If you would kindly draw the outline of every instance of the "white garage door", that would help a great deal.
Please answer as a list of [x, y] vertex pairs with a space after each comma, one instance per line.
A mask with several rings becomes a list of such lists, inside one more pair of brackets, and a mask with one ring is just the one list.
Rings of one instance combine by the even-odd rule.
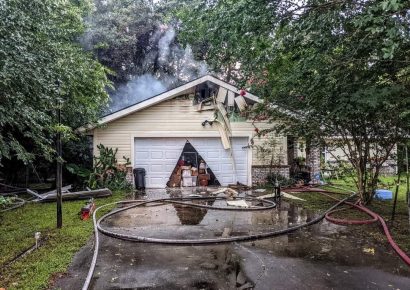
[[135, 138], [134, 168], [145, 168], [146, 172], [146, 187], [151, 188], [164, 188], [181, 154], [187, 139], [204, 159], [212, 170], [218, 180], [222, 185], [226, 185], [238, 182], [248, 184], [248, 149], [243, 149], [243, 147], [248, 145], [248, 138], [244, 137], [235, 137], [232, 141], [232, 150], [224, 150], [220, 138]]

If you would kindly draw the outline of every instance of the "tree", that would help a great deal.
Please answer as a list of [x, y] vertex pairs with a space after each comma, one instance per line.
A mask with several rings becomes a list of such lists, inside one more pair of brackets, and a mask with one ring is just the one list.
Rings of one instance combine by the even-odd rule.
[[[242, 67], [248, 73], [243, 73], [244, 79], [251, 82], [255, 89], [264, 95], [265, 103], [261, 111], [278, 124], [274, 129], [278, 132], [304, 137], [318, 145], [343, 148], [355, 172], [355, 180], [359, 194], [364, 202], [371, 202], [382, 166], [394, 148], [410, 131], [410, 84], [409, 80], [410, 66], [410, 3], [406, 1], [391, 0], [335, 1], [253, 1], [252, 11], [246, 9], [247, 0], [237, 1], [219, 0], [206, 5], [201, 18], [184, 10], [183, 18], [191, 28], [181, 27], [188, 32], [198, 27], [202, 37], [213, 37], [218, 30], [231, 28], [225, 46], [229, 47], [235, 62], [241, 63]], [[209, 22], [218, 12], [224, 12], [223, 21]], [[235, 29], [239, 23], [238, 14], [233, 13], [241, 6], [245, 12], [240, 14], [241, 28]], [[224, 62], [209, 55], [215, 62]]]
[[240, 82], [253, 77], [256, 72], [263, 70], [256, 68], [262, 63], [267, 60], [270, 52], [268, 48], [272, 46], [272, 40], [270, 35], [277, 19], [275, 11], [280, 6], [274, 1], [259, 0], [255, 1], [243, 0], [216, 0], [212, 1], [187, 1], [184, 5], [176, 6], [176, 13], [171, 8], [171, 13], [179, 18], [179, 39], [184, 43], [189, 43], [200, 59], [204, 59], [214, 72], [222, 76], [228, 81]]
[[148, 71], [155, 71], [155, 62], [144, 62], [147, 54], [153, 54], [152, 58], [155, 58], [155, 54], [157, 43], [161, 35], [158, 33], [154, 35], [160, 29], [160, 16], [155, 12], [152, 0], [135, 1], [131, 0], [115, 1], [99, 0], [95, 0], [92, 12], [86, 19], [87, 27], [86, 33], [82, 36], [81, 41], [82, 45], [88, 50], [92, 51], [101, 63], [110, 68], [115, 73], [109, 76], [116, 83], [124, 83], [130, 80], [131, 76], [144, 74]]
[[[89, 54], [80, 47], [76, 40], [84, 32], [83, 17], [89, 8], [88, 1], [16, 0], [7, 0], [0, 2], [0, 165], [4, 159], [13, 159], [22, 161], [27, 164], [38, 158], [52, 159], [55, 153], [53, 140], [57, 131], [72, 134], [72, 129], [84, 124], [96, 121], [102, 108], [109, 101], [105, 88], [109, 83], [106, 77], [106, 69]], [[56, 110], [60, 105], [62, 109], [62, 123], [57, 125]]]
[[154, 4], [152, 0], [135, 1], [131, 0], [116, 1], [96, 0], [91, 14], [87, 19], [87, 30], [81, 41], [84, 47], [95, 55], [101, 63], [110, 68], [114, 73], [108, 77], [113, 81], [115, 90], [109, 90], [111, 101], [106, 113], [114, 112], [171, 88], [198, 77], [206, 73], [206, 66], [202, 63], [194, 60], [191, 49], [180, 45], [174, 28], [177, 24], [171, 20], [166, 25], [164, 22], [166, 13], [172, 9], [167, 0]]

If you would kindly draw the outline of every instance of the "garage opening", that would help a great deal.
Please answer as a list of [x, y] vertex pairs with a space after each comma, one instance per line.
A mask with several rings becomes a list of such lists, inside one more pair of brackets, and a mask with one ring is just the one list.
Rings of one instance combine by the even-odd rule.
[[[187, 139], [195, 150], [187, 150], [187, 152], [195, 152], [198, 154], [196, 166], [199, 166], [201, 158], [207, 163], [208, 167], [219, 183], [223, 186], [227, 186], [238, 182], [249, 185], [250, 181], [249, 177], [251, 168], [248, 156], [248, 152], [252, 152], [247, 147], [249, 141], [249, 137], [233, 137], [231, 141], [232, 146], [232, 150], [225, 150], [219, 137], [136, 137], [134, 140], [134, 168], [144, 168], [146, 172], [146, 188], [163, 188], [167, 187], [167, 183], [179, 160], [186, 144]], [[210, 178], [210, 185], [214, 184], [212, 178]], [[186, 159], [193, 158], [186, 154]]]
[[221, 185], [211, 168], [207, 165], [205, 158], [203, 158], [189, 141], [187, 140], [182, 151], [180, 156], [173, 170], [167, 183], [167, 187], [194, 186], [219, 186]]

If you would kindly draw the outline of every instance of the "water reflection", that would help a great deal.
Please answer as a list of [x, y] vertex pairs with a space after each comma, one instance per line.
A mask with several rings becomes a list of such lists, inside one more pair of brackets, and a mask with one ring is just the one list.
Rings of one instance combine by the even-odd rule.
[[[207, 209], [198, 208], [182, 205], [173, 204], [174, 209], [175, 207], [176, 213], [182, 225], [196, 225], [200, 224], [204, 217], [207, 213]], [[196, 204], [209, 205], [213, 205], [209, 202], [203, 201], [194, 201], [192, 202]]]
[[[121, 227], [126, 230], [137, 233], [142, 236], [157, 238], [194, 239], [220, 237], [228, 232], [230, 236], [243, 236], [288, 228], [300, 224], [308, 222], [317, 217], [318, 213], [308, 210], [285, 201], [281, 201], [276, 209], [263, 211], [243, 212], [234, 212], [200, 209], [181, 205], [167, 204], [161, 206], [136, 208], [110, 219], [108, 226]], [[298, 257], [315, 260], [333, 261], [345, 265], [371, 265], [384, 269], [395, 269], [394, 271], [401, 273], [408, 270], [402, 268], [397, 270], [397, 265], [401, 265], [395, 258], [388, 245], [381, 244], [371, 237], [363, 237], [363, 227], [348, 227], [336, 225], [324, 220], [318, 223], [293, 233], [263, 240], [259, 240], [243, 244], [273, 255], [288, 257]], [[199, 194], [206, 197], [209, 193], [200, 189], [192, 189], [188, 190], [172, 190], [167, 193], [163, 190], [162, 195], [177, 197]], [[218, 206], [226, 206], [226, 202], [222, 200], [198, 201], [193, 202], [200, 204]], [[375, 248], [375, 253], [370, 255], [363, 252], [363, 248]], [[214, 256], [227, 256], [218, 252]]]
[[[183, 236], [192, 236], [194, 232], [201, 231], [201, 235], [205, 237], [216, 237], [221, 236], [226, 227], [230, 229], [231, 235], [235, 236], [255, 234], [275, 230], [283, 229], [307, 222], [316, 217], [315, 213], [289, 203], [283, 201], [278, 203], [278, 207], [274, 209], [261, 211], [244, 211], [238, 212], [214, 210], [205, 209], [176, 204], [164, 204], [160, 206], [148, 206], [135, 208], [110, 219], [108, 225], [125, 228], [133, 228], [141, 230], [144, 234], [150, 237], [167, 236], [176, 238], [176, 235]], [[191, 195], [210, 196], [209, 192], [196, 188], [189, 191], [177, 190], [168, 191], [169, 197], [186, 197]], [[227, 205], [225, 200], [191, 200], [192, 203], [211, 206], [226, 207]], [[259, 202], [249, 202], [253, 205], [260, 205]], [[190, 227], [185, 229], [186, 226], [199, 226], [196, 228]]]

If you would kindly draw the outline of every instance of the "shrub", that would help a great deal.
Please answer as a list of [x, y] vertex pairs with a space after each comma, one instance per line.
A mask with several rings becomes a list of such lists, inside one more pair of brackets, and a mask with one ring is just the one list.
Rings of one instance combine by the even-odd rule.
[[267, 179], [268, 183], [272, 185], [275, 185], [277, 180], [281, 187], [289, 187], [295, 185], [296, 181], [295, 180], [291, 178], [287, 178], [279, 174], [273, 172], [269, 174], [268, 173]]
[[105, 187], [109, 188], [113, 190], [124, 189], [131, 189], [132, 185], [126, 180], [127, 171], [126, 166], [130, 164], [129, 158], [123, 157], [125, 164], [118, 164], [116, 157], [117, 151], [118, 153], [118, 148], [114, 148], [116, 149], [106, 147], [101, 144], [97, 146], [99, 152], [99, 156], [94, 156], [94, 162], [93, 169], [90, 175], [88, 183], [90, 188], [98, 188]]

